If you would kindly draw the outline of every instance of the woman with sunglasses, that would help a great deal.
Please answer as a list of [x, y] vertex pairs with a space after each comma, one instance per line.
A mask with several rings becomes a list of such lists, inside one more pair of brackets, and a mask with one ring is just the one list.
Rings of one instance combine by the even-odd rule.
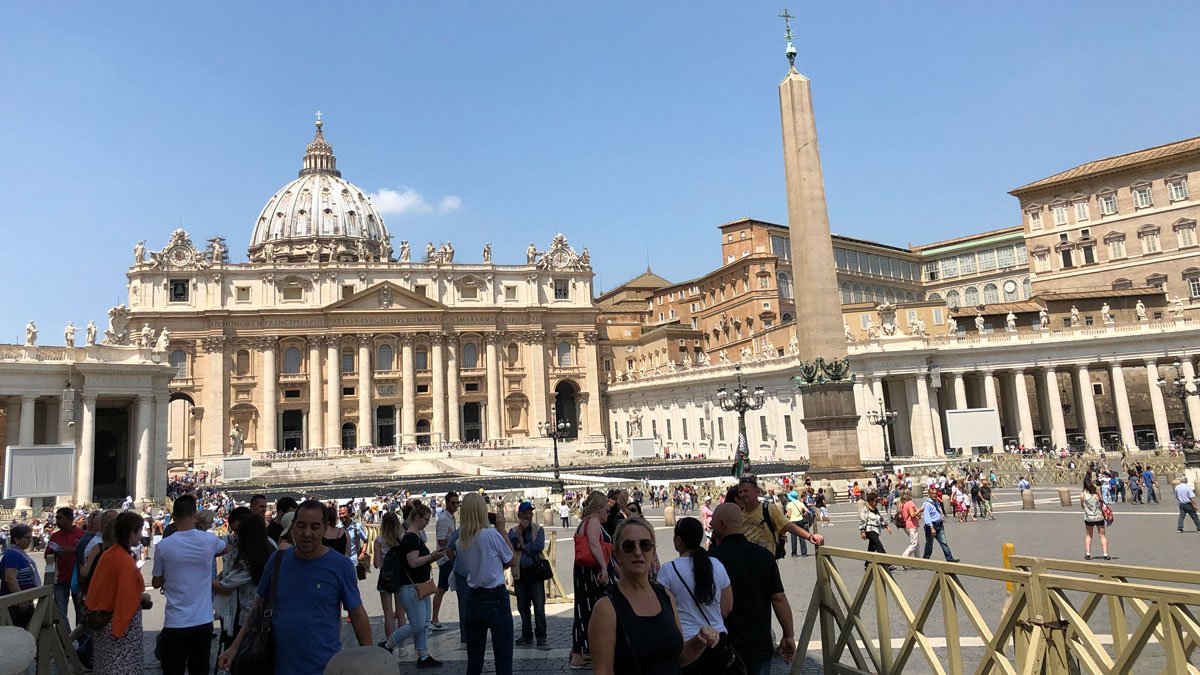
[[675, 601], [670, 592], [649, 580], [650, 563], [655, 547], [653, 528], [642, 518], [632, 517], [621, 521], [614, 534], [614, 558], [620, 572], [617, 582], [595, 606], [588, 629], [591, 651], [596, 675], [612, 675], [616, 673], [637, 672], [643, 675], [678, 675], [681, 665], [688, 665], [695, 661], [706, 648], [719, 644], [719, 633], [711, 626], [703, 625], [690, 640], [684, 640]]
[[[651, 565], [649, 575], [649, 579], [653, 582], [657, 582], [659, 573], [661, 568], [661, 563], [657, 555], [657, 551], [653, 551], [652, 556]], [[631, 517], [644, 518], [640, 501], [631, 501], [627, 507]]]

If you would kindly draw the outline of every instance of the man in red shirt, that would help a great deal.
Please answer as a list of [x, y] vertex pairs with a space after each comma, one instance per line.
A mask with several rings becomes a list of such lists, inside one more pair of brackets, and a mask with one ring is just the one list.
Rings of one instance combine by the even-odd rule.
[[83, 536], [85, 532], [73, 524], [74, 513], [70, 507], [62, 507], [56, 510], [56, 530], [50, 537], [50, 541], [45, 552], [46, 560], [52, 553], [55, 557], [56, 571], [55, 575], [54, 594], [56, 606], [69, 632], [71, 628], [67, 618], [68, 599], [74, 604], [76, 622], [80, 621], [80, 610], [78, 597], [71, 592], [71, 582], [76, 556], [76, 545]]

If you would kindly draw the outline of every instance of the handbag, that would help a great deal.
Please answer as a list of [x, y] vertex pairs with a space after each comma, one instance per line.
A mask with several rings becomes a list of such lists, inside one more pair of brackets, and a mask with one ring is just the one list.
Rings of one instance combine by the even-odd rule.
[[1102, 513], [1106, 526], [1110, 526], [1114, 523], [1115, 519], [1114, 513], [1108, 505], [1108, 504], [1101, 500], [1101, 507]]
[[574, 537], [575, 554], [574, 559], [575, 564], [597, 570], [605, 569], [612, 553], [612, 543], [604, 541], [603, 536], [600, 542], [601, 552], [605, 560], [603, 564], [595, 559], [584, 530], [585, 526], [592, 521], [589, 517], [578, 527]]
[[357, 579], [361, 581], [366, 579], [368, 575], [368, 568], [366, 560], [359, 560], [356, 565], [356, 571]]
[[246, 628], [246, 633], [230, 666], [230, 675], [254, 675], [273, 672], [275, 656], [272, 631], [272, 620], [277, 586], [280, 573], [283, 551], [278, 551], [275, 556], [270, 586], [265, 602], [257, 608]]
[[[693, 663], [687, 665], [687, 669], [693, 672], [709, 674], [736, 675], [746, 675], [748, 671], [743, 661], [733, 648], [729, 634], [721, 631], [718, 644], [714, 647], [707, 647]], [[675, 561], [671, 561], [670, 565], [676, 576], [684, 586], [706, 623], [711, 623], [703, 607], [698, 601], [692, 590], [680, 574], [675, 566]]]
[[436, 582], [431, 578], [423, 582], [418, 583], [414, 582], [406, 565], [405, 570], [405, 574], [408, 578], [410, 583], [414, 588], [416, 592], [418, 601], [432, 595], [436, 592], [437, 588]]
[[544, 582], [554, 578], [554, 571], [552, 566], [548, 560], [539, 557], [535, 559], [534, 563], [528, 572], [531, 578], [539, 582]]

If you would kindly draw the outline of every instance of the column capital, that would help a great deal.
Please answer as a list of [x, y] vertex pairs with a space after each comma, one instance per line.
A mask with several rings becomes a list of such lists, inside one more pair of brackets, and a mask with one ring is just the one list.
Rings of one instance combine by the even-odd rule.
[[535, 345], [544, 343], [548, 333], [544, 330], [531, 330], [523, 333], [521, 337], [524, 343], [531, 345]]
[[356, 334], [356, 336], [359, 347], [372, 347], [373, 345], [375, 336], [373, 334], [363, 333]]
[[81, 400], [84, 404], [88, 404], [95, 405], [97, 401], [97, 394], [88, 393], [84, 392], [81, 396]]
[[411, 333], [403, 333], [398, 336], [398, 341], [402, 347], [411, 347], [414, 343], [415, 339], [415, 335]]
[[139, 393], [136, 397], [139, 404], [144, 403], [152, 403], [155, 398], [153, 394], [149, 394]]
[[584, 342], [587, 344], [596, 344], [599, 339], [599, 335], [598, 331], [587, 331], [583, 333]]
[[485, 344], [497, 346], [503, 343], [506, 334], [500, 331], [490, 333], [486, 333], [483, 337]]
[[1012, 369], [1013, 376], [1024, 376], [1025, 372], [1025, 366], [1019, 366], [1021, 367], [1016, 367]]
[[322, 335], [311, 335], [307, 337], [307, 344], [310, 349], [319, 349], [325, 345], [326, 341], [326, 336]]
[[252, 344], [261, 351], [269, 351], [274, 350], [278, 343], [278, 338], [274, 336], [259, 336], [253, 339]]
[[207, 336], [201, 339], [201, 346], [204, 351], [210, 353], [223, 352], [230, 339], [223, 335], [216, 335], [214, 336]]
[[1143, 360], [1145, 365], [1149, 367], [1157, 367], [1157, 358], [1144, 358]]
[[335, 348], [339, 347], [343, 336], [342, 334], [334, 333], [330, 333], [325, 336], [327, 346]]
[[434, 331], [429, 334], [429, 338], [432, 345], [439, 346], [443, 345], [447, 340], [448, 336], [446, 332]]

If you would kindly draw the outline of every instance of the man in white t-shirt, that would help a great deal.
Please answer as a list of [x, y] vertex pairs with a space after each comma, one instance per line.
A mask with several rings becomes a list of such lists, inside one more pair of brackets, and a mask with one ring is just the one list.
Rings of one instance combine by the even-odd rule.
[[565, 499], [560, 503], [559, 510], [559, 515], [562, 529], [568, 529], [570, 525], [570, 507]]
[[[446, 494], [444, 500], [444, 508], [437, 513], [436, 530], [437, 548], [446, 550], [448, 541], [456, 529], [455, 513], [458, 509], [460, 498], [458, 493], [451, 491]], [[453, 565], [447, 556], [443, 555], [438, 561], [438, 581], [432, 604], [432, 618], [429, 625], [431, 631], [441, 631], [447, 629], [439, 620], [440, 611], [444, 595], [449, 588], [450, 581]]]
[[162, 669], [164, 675], [205, 675], [209, 672], [213, 616], [212, 585], [214, 558], [227, 552], [228, 545], [226, 541], [196, 528], [196, 499], [190, 495], [183, 495], [175, 500], [172, 511], [172, 520], [176, 531], [159, 542], [153, 560], [153, 588], [162, 589], [167, 600], [161, 637]]

